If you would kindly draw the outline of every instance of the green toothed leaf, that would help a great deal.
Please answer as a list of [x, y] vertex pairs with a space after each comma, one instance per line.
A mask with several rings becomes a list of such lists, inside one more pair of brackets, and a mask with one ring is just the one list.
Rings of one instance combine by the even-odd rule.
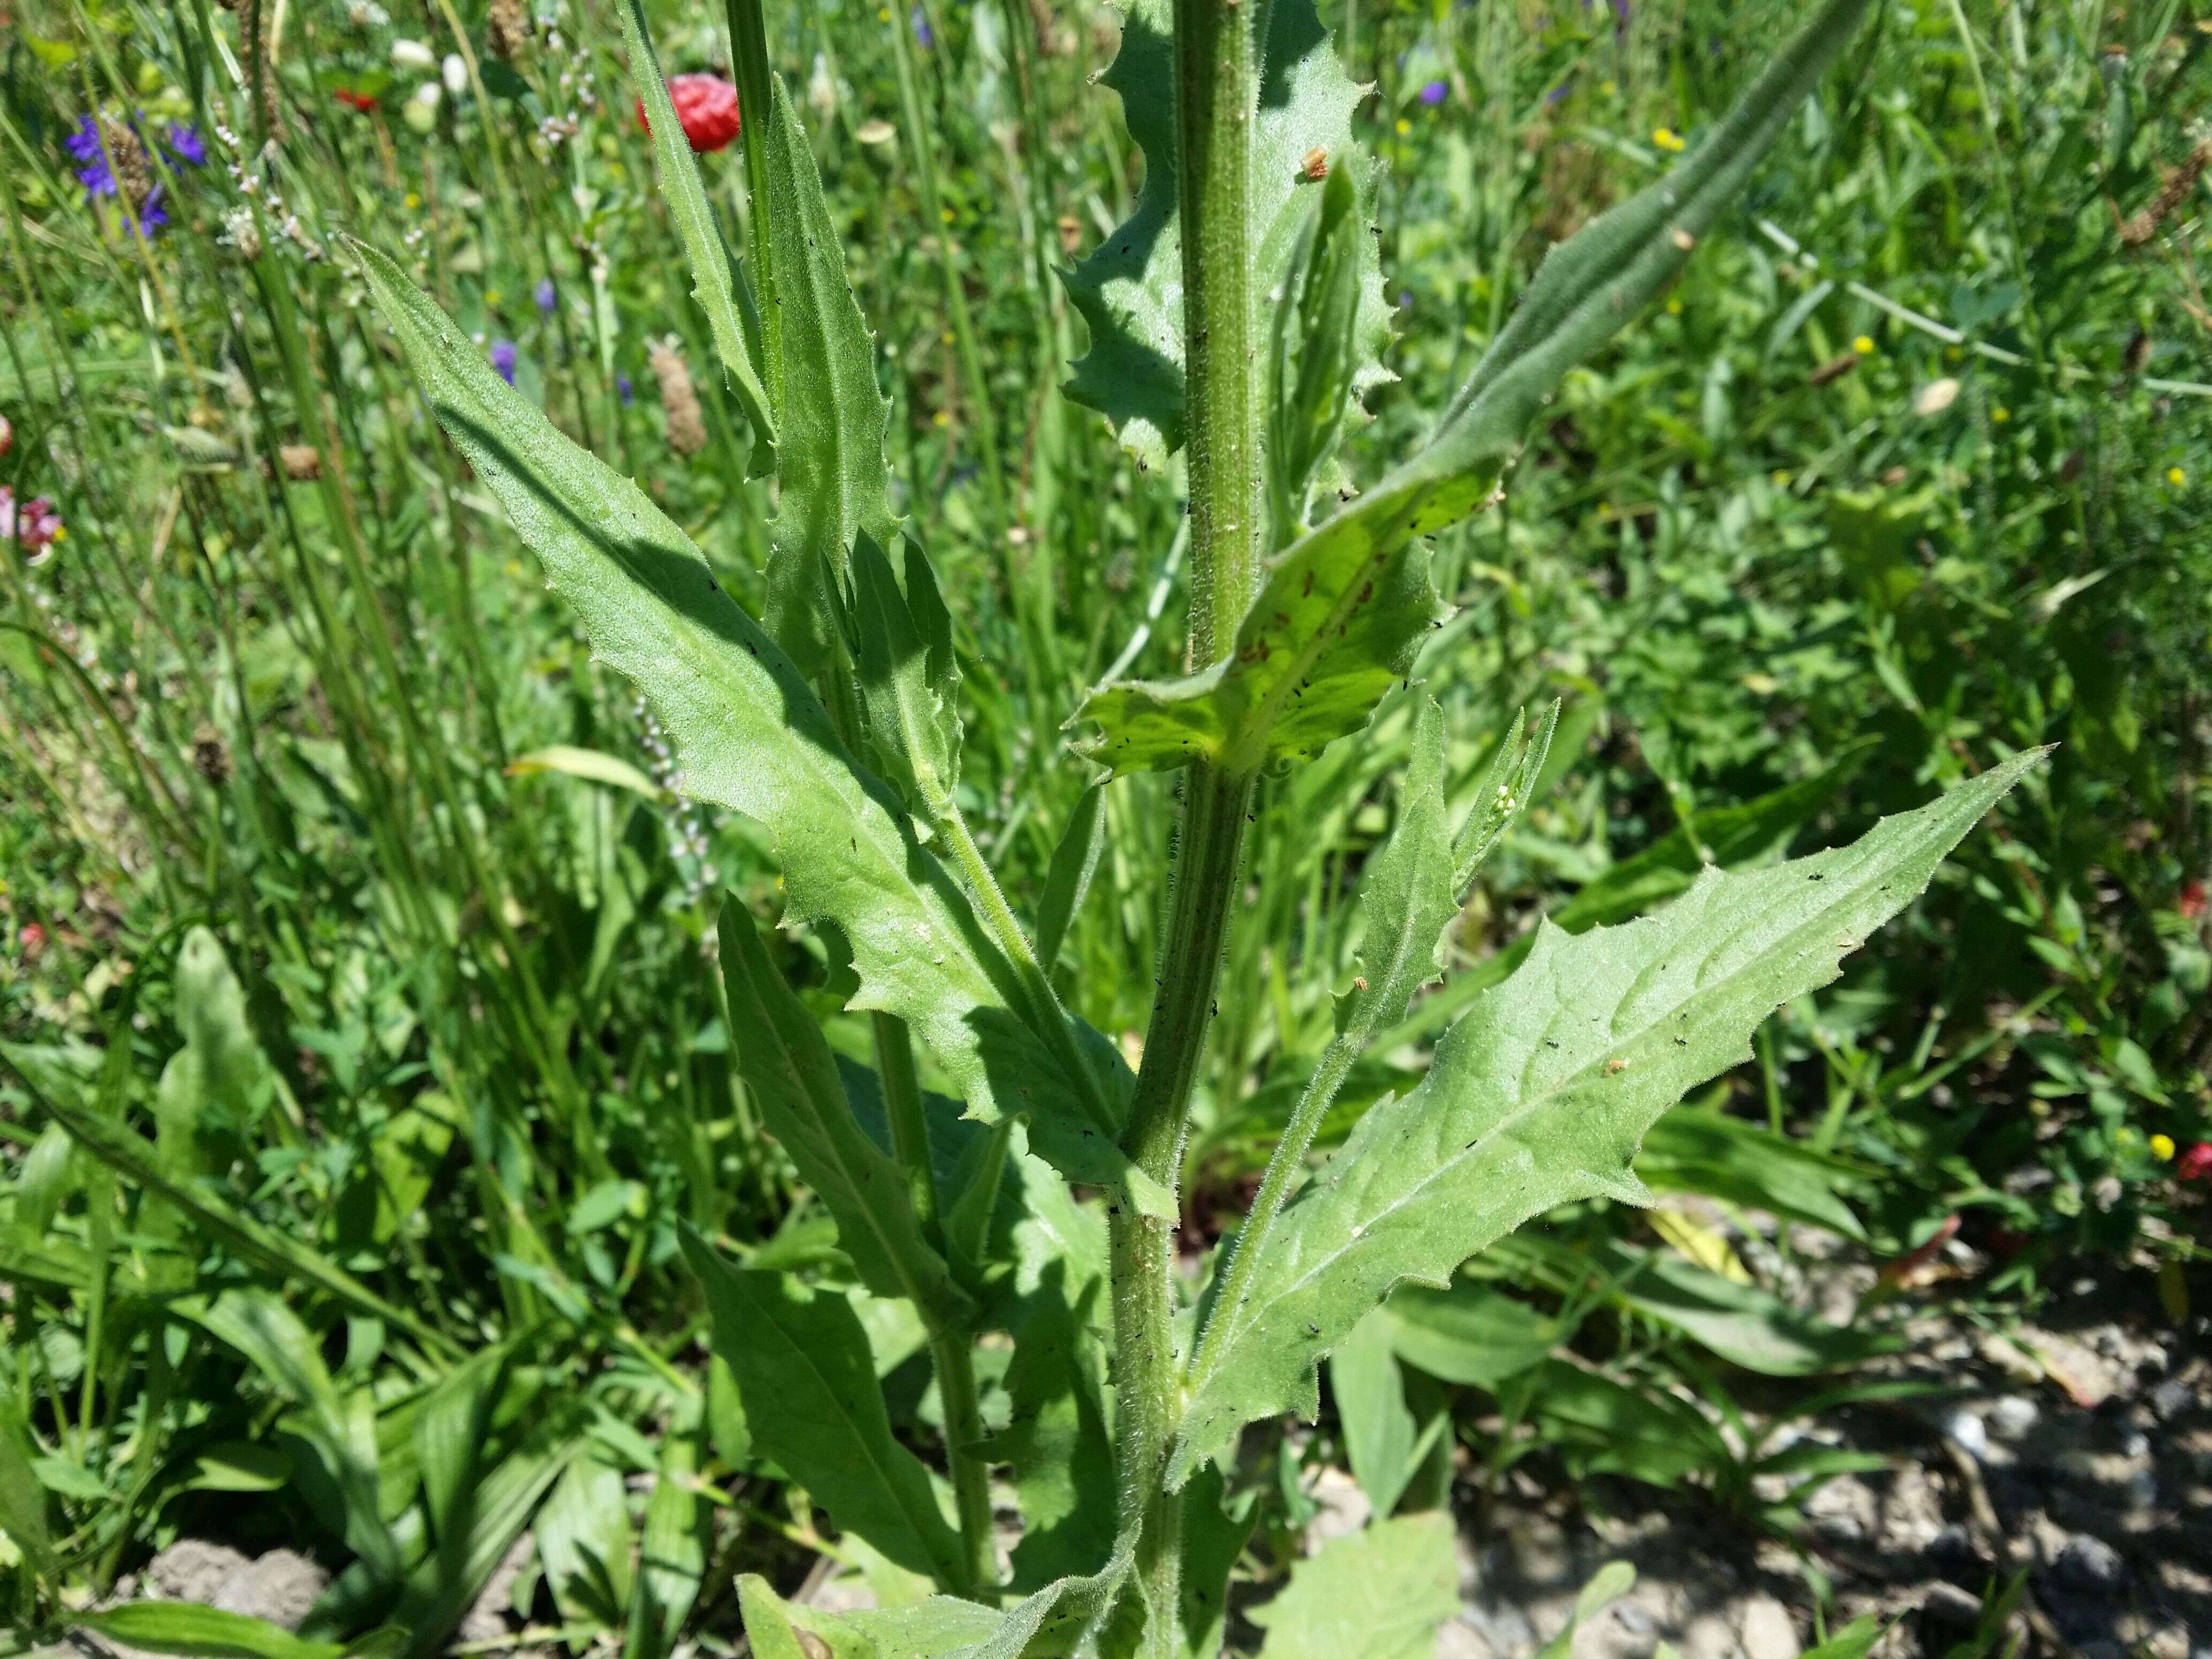
[[639, 0], [627, 0], [620, 9], [633, 85], [647, 113], [656, 175], [692, 273], [695, 298], [707, 315], [716, 351], [758, 441], [750, 470], [759, 474], [773, 470], [777, 430], [757, 365], [762, 353], [761, 323], [744, 279], [732, 257], [700, 178], [698, 163], [675, 113]]
[[[637, 488], [568, 440], [461, 342], [457, 330], [383, 255], [354, 244], [361, 270], [440, 419], [580, 617], [600, 660], [639, 684], [677, 744], [685, 793], [742, 812], [765, 828], [782, 863], [791, 921], [834, 923], [848, 940], [862, 987], [852, 1006], [896, 1013], [928, 1044], [975, 1117], [1028, 1114], [1035, 1148], [1074, 1180], [1121, 1186], [1131, 1165], [1080, 1103], [1096, 1095], [1120, 1111], [1130, 1079], [1109, 1043], [1079, 1028], [1093, 1079], [1073, 1079], [1019, 1015], [1018, 979], [957, 884], [916, 839], [909, 821], [880, 781], [856, 767], [793, 662], [717, 583], [697, 550]], [[809, 448], [803, 422], [786, 411], [786, 473]]]
[[1486, 994], [1441, 1041], [1427, 1078], [1411, 1093], [1372, 1108], [1332, 1162], [1284, 1211], [1238, 1303], [1217, 1306], [1200, 1350], [1170, 1474], [1175, 1481], [1232, 1443], [1243, 1423], [1281, 1410], [1316, 1411], [1316, 1364], [1401, 1280], [1444, 1285], [1460, 1264], [1525, 1221], [1564, 1201], [1601, 1196], [1640, 1203], [1645, 1194], [1628, 1167], [1643, 1133], [1689, 1089], [1749, 1057], [1750, 1034], [1773, 1009], [1836, 978], [1840, 958], [1923, 890], [1942, 857], [2044, 751], [2019, 756], [1917, 811], [1886, 819], [1852, 846], [1746, 874], [1710, 871], [1658, 915], [1572, 937], [1542, 923], [1537, 943], [1513, 976]]
[[[1066, 394], [1105, 416], [1127, 447], [1148, 466], [1159, 466], [1183, 444], [1184, 351], [1170, 4], [1165, 0], [1131, 0], [1123, 15], [1121, 50], [1101, 81], [1121, 97], [1126, 124], [1145, 158], [1143, 186], [1133, 214], [1063, 280], [1091, 331], [1090, 353], [1073, 364]], [[1322, 187], [1308, 173], [1308, 159], [1317, 149], [1328, 172], [1348, 176], [1363, 222], [1372, 210], [1371, 161], [1352, 144], [1350, 114], [1366, 93], [1346, 76], [1311, 0], [1279, 0], [1259, 13], [1268, 19], [1255, 130], [1249, 246], [1255, 251], [1251, 281], [1262, 307], [1285, 284], [1307, 218], [1309, 194]], [[1352, 388], [1355, 396], [1390, 378], [1379, 362], [1389, 325], [1374, 236], [1358, 237]]]
[[1440, 607], [1420, 539], [1455, 522], [1492, 495], [1533, 420], [1567, 371], [1617, 331], [1671, 282], [1857, 26], [1872, 0], [1834, 0], [1778, 56], [1710, 137], [1665, 177], [1555, 249], [1423, 449], [1273, 561], [1227, 656], [1192, 675], [1166, 682], [1121, 682], [1091, 696], [1079, 712], [1102, 730], [1079, 747], [1117, 773], [1174, 768], [1203, 757], [1238, 773], [1311, 754], [1360, 726], [1389, 686], [1405, 677]]

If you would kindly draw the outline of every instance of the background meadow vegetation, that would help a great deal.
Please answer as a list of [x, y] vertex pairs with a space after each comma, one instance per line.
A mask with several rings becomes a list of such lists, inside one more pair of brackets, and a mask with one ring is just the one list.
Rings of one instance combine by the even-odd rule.
[[[719, 903], [780, 911], [777, 877], [744, 822], [682, 801], [668, 746], [628, 685], [598, 666], [501, 514], [436, 430], [334, 238], [392, 251], [483, 352], [568, 434], [636, 477], [757, 610], [768, 488], [722, 387], [600, 0], [0, 0], [0, 1596], [33, 1636], [180, 1537], [290, 1545], [336, 1574], [302, 1634], [318, 1642], [396, 1623], [428, 1654], [465, 1624], [495, 1571], [509, 1607], [575, 1646], [729, 1650], [733, 1569], [791, 1586], [841, 1545], [753, 1451], [679, 1254], [687, 1222], [735, 1256], [851, 1283], [833, 1227], [757, 1128], [709, 966]], [[1334, 1374], [1317, 1433], [1277, 1436], [1243, 1574], [1278, 1579], [1325, 1465], [1348, 1463], [1378, 1509], [1431, 1506], [1527, 1468], [1705, 1492], [1747, 1535], [1794, 1537], [1822, 1463], [1762, 1463], [1760, 1435], [1872, 1389], [1914, 1308], [2002, 1331], [2085, 1261], [2179, 1324], [2202, 1320], [2212, 1186], [2212, 21], [2193, 0], [1893, 0], [1808, 105], [1660, 312], [1571, 374], [1498, 507], [1437, 538], [1440, 585], [1463, 608], [1425, 648], [1462, 802], [1519, 710], [1564, 704], [1527, 819], [1488, 866], [1456, 932], [1455, 969], [1358, 1067], [1323, 1143], [1425, 1065], [1426, 1041], [1524, 950], [1534, 917], [1573, 929], [1635, 915], [1720, 866], [1838, 843], [2020, 748], [2062, 744], [1903, 920], [1760, 1034], [1756, 1060], [1662, 1121], [1638, 1166], [1662, 1206], [1575, 1206], [1489, 1255], [1453, 1291], [1392, 1305], [1412, 1334]], [[1029, 737], [1116, 674], [1181, 665], [1179, 479], [1143, 469], [1058, 390], [1085, 332], [1057, 274], [1127, 216], [1141, 171], [1115, 100], [1090, 80], [1111, 60], [1113, 15], [1073, 3], [776, 8], [772, 45], [876, 329], [900, 508], [928, 525], [968, 688], [962, 805], [1013, 890], [1036, 891], [1071, 818], [1104, 814], [1104, 851], [1053, 973], [1070, 1006], [1109, 1035], [1142, 1028], [1164, 888], [1170, 781], [1146, 775], [1097, 791], [1065, 746]], [[1354, 75], [1376, 84], [1357, 119], [1383, 167], [1378, 199], [1397, 380], [1352, 437], [1389, 457], [1496, 333], [1543, 252], [1692, 143], [1785, 33], [1796, 9], [1766, 0], [1338, 0], [1324, 14]], [[1413, 700], [1400, 696], [1361, 738], [1265, 786], [1202, 1083], [1186, 1222], [1240, 1210], [1354, 969], [1339, 902], [1392, 820]], [[869, 1059], [833, 938], [783, 935], [784, 964], [842, 1053]], [[894, 1412], [933, 1421], [918, 1324], [860, 1298]], [[649, 8], [671, 71], [728, 69], [713, 8]], [[1808, 1281], [1834, 1263], [1883, 1269], [1845, 1324], [1808, 1311]], [[702, 159], [735, 224], [735, 150]]]

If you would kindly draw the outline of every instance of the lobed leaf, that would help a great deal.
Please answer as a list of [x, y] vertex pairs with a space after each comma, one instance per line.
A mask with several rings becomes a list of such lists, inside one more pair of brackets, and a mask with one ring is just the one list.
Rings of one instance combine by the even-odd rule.
[[1942, 857], [2045, 751], [2023, 753], [1916, 811], [1884, 820], [1853, 846], [1744, 874], [1708, 871], [1669, 908], [1642, 921], [1571, 937], [1547, 923], [1519, 970], [1479, 1000], [1440, 1042], [1429, 1074], [1414, 1091], [1370, 1110], [1328, 1170], [1285, 1209], [1241, 1297], [1216, 1306], [1194, 1373], [1170, 1477], [1179, 1483], [1200, 1462], [1231, 1446], [1243, 1423], [1278, 1411], [1316, 1411], [1316, 1364], [1401, 1280], [1444, 1285], [1461, 1263], [1527, 1220], [1563, 1201], [1601, 1196], [1641, 1203], [1647, 1194], [1629, 1168], [1641, 1134], [1689, 1089], [1748, 1057], [1750, 1034], [1773, 1009], [1836, 978], [1841, 957], [1923, 890]]
[[[1168, 0], [1130, 0], [1123, 12], [1121, 50], [1100, 81], [1121, 96], [1127, 127], [1144, 155], [1144, 179], [1134, 212], [1063, 281], [1090, 333], [1090, 351], [1073, 365], [1065, 391], [1070, 398], [1104, 415], [1128, 448], [1147, 466], [1159, 467], [1184, 442], [1184, 352], [1171, 7]], [[1311, 0], [1276, 0], [1258, 14], [1267, 20], [1254, 134], [1249, 243], [1255, 253], [1251, 280], [1264, 305], [1284, 287], [1319, 183], [1309, 175], [1307, 158], [1318, 149], [1330, 174], [1344, 173], [1355, 188], [1361, 218], [1372, 210], [1371, 163], [1352, 143], [1350, 114], [1366, 93], [1346, 76]], [[1379, 362], [1389, 331], [1376, 243], [1370, 233], [1358, 238], [1352, 391], [1357, 395], [1390, 378]]]
[[[635, 487], [567, 439], [462, 343], [453, 325], [382, 254], [355, 244], [361, 270], [441, 422], [580, 617], [599, 659], [639, 684], [678, 745], [686, 793], [751, 817], [769, 831], [785, 874], [790, 921], [834, 923], [848, 940], [862, 987], [852, 1006], [896, 1013], [924, 1038], [977, 1118], [1029, 1113], [1036, 1149], [1074, 1180], [1119, 1186], [1131, 1166], [1112, 1141], [1113, 1124], [1091, 1121], [1079, 1103], [1098, 1095], [1117, 1108], [1126, 1097], [1128, 1073], [1103, 1040], [1085, 1042], [1095, 1073], [1087, 1091], [1013, 1010], [1021, 1006], [1017, 973], [980, 925], [964, 893], [927, 849], [881, 782], [856, 766], [791, 659], [718, 584], [697, 550]], [[784, 410], [786, 477], [809, 453], [808, 427], [793, 404]], [[787, 514], [807, 495], [787, 493]]]
[[1102, 728], [1082, 750], [1119, 773], [1172, 768], [1201, 758], [1243, 774], [1273, 762], [1304, 758], [1360, 726], [1380, 696], [1410, 670], [1424, 632], [1438, 619], [1440, 605], [1419, 539], [1455, 522], [1492, 496], [1529, 424], [1568, 369], [1612, 336], [1670, 282], [1856, 27], [1872, 0], [1832, 0], [1768, 66], [1711, 137], [1658, 182], [1603, 216], [1549, 254], [1516, 312], [1445, 413], [1428, 446], [1272, 561], [1228, 656], [1195, 673], [1167, 682], [1121, 682], [1091, 696], [1078, 713]]

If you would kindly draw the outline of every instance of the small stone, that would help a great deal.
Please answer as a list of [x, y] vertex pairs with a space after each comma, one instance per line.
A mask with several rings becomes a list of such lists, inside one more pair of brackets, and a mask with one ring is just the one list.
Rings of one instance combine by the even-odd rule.
[[1953, 1583], [1970, 1586], [1987, 1580], [1990, 1566], [1968, 1528], [1956, 1523], [1943, 1527], [1931, 1539], [1922, 1554], [1927, 1568]]
[[1446, 1622], [1436, 1634], [1436, 1659], [1497, 1659], [1494, 1650], [1485, 1637], [1464, 1620], [1455, 1619]]
[[1929, 1587], [1921, 1601], [1920, 1611], [1928, 1620], [1948, 1629], [1970, 1631], [1978, 1624], [1983, 1605], [1981, 1598], [1953, 1583], [1940, 1582]]
[[1989, 1437], [1982, 1419], [1968, 1409], [1961, 1407], [1947, 1417], [1942, 1425], [1942, 1431], [1946, 1437], [1979, 1462], [1985, 1458], [1989, 1450]]
[[258, 1618], [295, 1632], [329, 1586], [329, 1574], [315, 1562], [289, 1549], [279, 1548], [264, 1553], [227, 1582], [212, 1605], [221, 1609]]
[[2089, 1534], [2077, 1534], [2067, 1542], [2050, 1565], [2049, 1574], [2059, 1584], [2083, 1594], [2106, 1595], [2120, 1588], [2127, 1575], [2126, 1564], [2113, 1546]]
[[212, 1605], [227, 1583], [251, 1565], [249, 1558], [228, 1545], [205, 1540], [183, 1538], [154, 1558], [146, 1569], [149, 1583], [166, 1599]]
[[1698, 1614], [1689, 1622], [1680, 1644], [1684, 1659], [1736, 1659], [1741, 1650], [1735, 1629], [1719, 1614], [1709, 1612]]
[[1739, 1629], [1746, 1659], [1798, 1659], [1802, 1645], [1793, 1620], [1784, 1605], [1771, 1595], [1756, 1593], [1746, 1601], [1739, 1617]]
[[2041, 1413], [2033, 1401], [2021, 1395], [2005, 1395], [1995, 1401], [1984, 1410], [1983, 1421], [1989, 1433], [2007, 1443], [2016, 1443], [2025, 1438], [2037, 1425]]
[[2148, 1403], [2152, 1411], [2160, 1422], [2171, 1422], [2188, 1410], [2193, 1401], [2193, 1389], [2181, 1378], [2172, 1378], [2160, 1383], [2151, 1392]]

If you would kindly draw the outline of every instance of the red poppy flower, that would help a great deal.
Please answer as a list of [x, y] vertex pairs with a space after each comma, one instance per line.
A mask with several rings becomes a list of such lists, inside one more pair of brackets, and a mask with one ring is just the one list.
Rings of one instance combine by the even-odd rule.
[[2174, 1173], [2177, 1178], [2185, 1181], [2202, 1180], [2212, 1176], [2212, 1142], [2198, 1142], [2190, 1146], [2180, 1154], [2174, 1165]]
[[2183, 883], [2179, 892], [2176, 908], [2183, 919], [2194, 921], [2203, 915], [2207, 907], [2207, 885], [2202, 879], [2191, 878]]
[[[720, 76], [706, 73], [683, 73], [671, 77], [667, 85], [671, 99], [691, 149], [697, 153], [717, 152], [738, 138], [742, 124], [735, 86]], [[639, 127], [650, 131], [641, 100], [636, 103]]]
[[379, 100], [375, 96], [347, 89], [334, 89], [333, 95], [341, 102], [361, 112], [369, 112], [377, 107]]

